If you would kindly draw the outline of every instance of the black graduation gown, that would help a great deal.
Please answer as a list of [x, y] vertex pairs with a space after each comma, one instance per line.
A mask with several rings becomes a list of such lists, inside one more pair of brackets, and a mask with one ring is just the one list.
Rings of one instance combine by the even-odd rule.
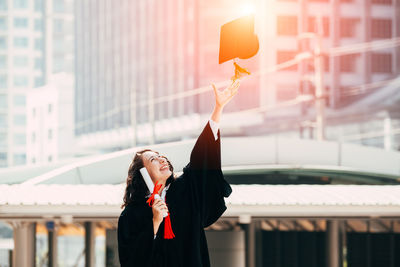
[[146, 204], [145, 200], [129, 204], [121, 213], [118, 222], [118, 248], [121, 267], [206, 267], [210, 266], [208, 250], [204, 228], [216, 222], [226, 209], [224, 198], [229, 196], [232, 191], [231, 187], [224, 179], [221, 169], [220, 134], [218, 129], [218, 140], [215, 139], [210, 126], [208, 122], [197, 140], [190, 157], [190, 162], [183, 168], [183, 174], [172, 182], [166, 194], [166, 200], [170, 213], [172, 228], [175, 235], [175, 239], [164, 239], [164, 222], [160, 224], [156, 239], [154, 239], [152, 216], [152, 209]]

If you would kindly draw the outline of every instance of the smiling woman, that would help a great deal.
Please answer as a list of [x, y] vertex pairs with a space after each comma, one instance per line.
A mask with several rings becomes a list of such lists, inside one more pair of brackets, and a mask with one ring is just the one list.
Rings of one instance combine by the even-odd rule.
[[[210, 266], [207, 244], [204, 229], [218, 220], [226, 209], [224, 198], [229, 196], [232, 190], [230, 186], [224, 179], [221, 169], [220, 134], [218, 126], [223, 108], [236, 94], [239, 86], [238, 80], [221, 92], [213, 85], [216, 103], [210, 119], [199, 136], [191, 153], [189, 162], [183, 170], [183, 174], [177, 178], [173, 171], [173, 167], [167, 158], [154, 151], [147, 149], [137, 152], [129, 168], [121, 214], [118, 221], [118, 247], [121, 266], [138, 266], [142, 267], [151, 266], [178, 267], [189, 266], [193, 267]], [[158, 193], [161, 197], [157, 200], [147, 187], [141, 172], [144, 166], [154, 184], [160, 186]], [[168, 233], [169, 229], [173, 232], [172, 236]], [[165, 213], [170, 215], [164, 219]]]

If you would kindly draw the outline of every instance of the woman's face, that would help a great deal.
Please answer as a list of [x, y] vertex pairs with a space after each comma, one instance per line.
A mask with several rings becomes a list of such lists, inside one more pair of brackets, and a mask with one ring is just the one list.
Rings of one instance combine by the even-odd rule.
[[166, 180], [171, 176], [172, 172], [170, 171], [168, 163], [165, 157], [158, 154], [158, 153], [151, 151], [147, 151], [142, 154], [143, 163], [147, 170], [154, 183], [159, 182], [163, 182], [164, 184]]

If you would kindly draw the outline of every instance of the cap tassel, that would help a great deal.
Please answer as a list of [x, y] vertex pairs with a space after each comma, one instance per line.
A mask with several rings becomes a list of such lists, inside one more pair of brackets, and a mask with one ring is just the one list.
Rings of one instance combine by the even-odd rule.
[[168, 216], [164, 219], [164, 239], [173, 239], [175, 236], [173, 232], [169, 214], [168, 212]]
[[235, 67], [235, 75], [231, 77], [231, 80], [235, 81], [236, 80], [240, 78], [246, 74], [248, 75], [252, 74], [246, 69], [241, 67], [234, 61], [233, 63]]

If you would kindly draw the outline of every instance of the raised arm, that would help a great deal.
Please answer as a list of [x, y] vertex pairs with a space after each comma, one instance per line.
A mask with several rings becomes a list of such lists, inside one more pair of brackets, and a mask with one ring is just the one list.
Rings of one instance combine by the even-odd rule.
[[218, 126], [223, 108], [232, 98], [237, 92], [239, 86], [239, 82], [231, 83], [225, 90], [220, 91], [213, 85], [216, 101], [214, 109], [210, 119], [199, 136], [193, 149], [190, 156], [190, 162], [183, 170], [184, 174], [183, 176], [187, 186], [187, 192], [189, 192], [193, 201], [193, 208], [200, 211], [200, 216], [203, 227], [207, 227], [216, 221], [223, 213], [226, 209], [224, 198], [229, 196], [233, 190], [225, 180], [221, 168], [220, 132]]
[[240, 81], [236, 79], [236, 81], [231, 83], [226, 89], [222, 91], [218, 90], [214, 84], [212, 84], [212, 86], [214, 90], [215, 99], [216, 101], [214, 109], [212, 113], [211, 118], [214, 122], [219, 123], [223, 108], [237, 93], [240, 85]]
[[221, 168], [220, 143], [220, 138], [219, 124], [223, 109], [226, 104], [237, 94], [240, 83], [237, 79], [236, 81], [232, 83], [222, 91], [218, 90], [213, 83], [212, 86], [214, 90], [215, 100], [215, 105], [209, 121], [199, 136], [191, 153], [189, 167], [198, 170], [200, 169], [205, 170], [217, 170]]

